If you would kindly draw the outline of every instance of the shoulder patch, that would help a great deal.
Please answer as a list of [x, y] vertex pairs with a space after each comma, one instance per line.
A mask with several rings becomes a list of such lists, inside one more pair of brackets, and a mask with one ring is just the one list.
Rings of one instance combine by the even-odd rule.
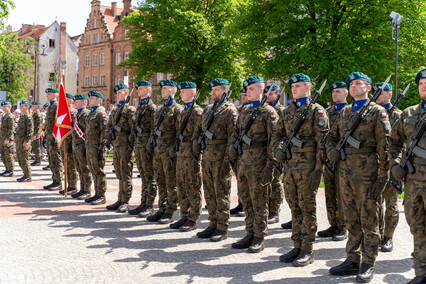
[[32, 118], [33, 117], [28, 117], [28, 120], [31, 120]]
[[103, 118], [106, 118], [106, 115], [102, 115]]
[[237, 116], [237, 113], [233, 112], [232, 115], [233, 117]]
[[131, 110], [130, 108], [131, 112], [135, 112], [135, 109], [131, 108]]
[[386, 112], [382, 112], [381, 115], [383, 117], [387, 117], [387, 113]]
[[270, 117], [271, 119], [275, 119], [276, 117], [275, 113], [274, 115], [273, 113]]
[[318, 114], [323, 114], [325, 112], [321, 109], [319, 109], [318, 112]]
[[203, 114], [201, 112], [196, 112], [198, 113], [195, 115], [200, 116]]

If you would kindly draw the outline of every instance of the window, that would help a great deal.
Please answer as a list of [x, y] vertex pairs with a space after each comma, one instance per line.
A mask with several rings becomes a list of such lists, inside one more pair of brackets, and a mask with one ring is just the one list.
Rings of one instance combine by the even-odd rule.
[[84, 78], [84, 87], [89, 87], [89, 78], [90, 77], [86, 76]]
[[121, 81], [120, 76], [116, 76], [115, 81], [115, 85], [120, 84], [120, 79]]
[[55, 80], [55, 73], [49, 73], [49, 82], [54, 82]]
[[96, 87], [97, 85], [97, 76], [92, 76], [92, 87]]
[[100, 41], [100, 36], [98, 33], [96, 36], [96, 43], [99, 43]]
[[116, 65], [119, 65], [121, 62], [121, 53], [116, 53]]
[[124, 55], [124, 60], [128, 60], [129, 58], [129, 52], [125, 52]]
[[100, 75], [100, 84], [98, 85], [102, 86], [105, 86], [105, 75]]
[[55, 39], [49, 39], [49, 47], [51, 48], [55, 48]]
[[96, 19], [93, 19], [92, 23], [92, 27], [94, 30], [97, 26], [95, 25], [97, 24]]
[[97, 64], [97, 55], [92, 55], [92, 66], [96, 66]]
[[125, 40], [129, 39], [127, 37], [127, 29], [124, 29], [123, 33], [124, 35], [123, 36]]
[[89, 37], [89, 44], [93, 44], [93, 37], [91, 34]]
[[105, 54], [100, 54], [100, 58], [99, 65], [104, 65], [105, 63], [104, 64], [105, 58]]
[[87, 54], [85, 57], [85, 67], [88, 67], [89, 65], [89, 57]]

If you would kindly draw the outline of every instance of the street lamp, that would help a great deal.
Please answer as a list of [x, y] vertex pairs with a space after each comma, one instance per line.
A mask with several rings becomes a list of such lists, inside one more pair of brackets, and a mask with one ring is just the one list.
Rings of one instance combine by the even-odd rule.
[[[394, 39], [396, 43], [395, 56], [395, 98], [397, 95], [397, 75], [398, 55], [398, 49], [399, 35], [399, 31], [400, 25], [403, 19], [403, 16], [393, 11], [392, 11], [390, 15], [390, 16], [393, 20], [392, 21], [392, 35], [393, 41]], [[394, 34], [394, 29], [395, 31], [395, 37]]]
[[[40, 48], [42, 49], [42, 53], [40, 55], [38, 44], [40, 42], [34, 41], [34, 66], [34, 84], [33, 88], [34, 92], [33, 100], [36, 100], [38, 96], [37, 95], [36, 88], [37, 90], [37, 64], [38, 60], [37, 55], [46, 56], [45, 50], [47, 49], [47, 42], [43, 40], [42, 42], [41, 40]], [[30, 50], [31, 44], [28, 40], [27, 42], [27, 49], [26, 54], [30, 55], [31, 54]]]

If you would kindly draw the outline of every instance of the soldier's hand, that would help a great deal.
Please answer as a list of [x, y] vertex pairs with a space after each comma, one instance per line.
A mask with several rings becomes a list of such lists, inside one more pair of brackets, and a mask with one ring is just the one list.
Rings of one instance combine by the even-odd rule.
[[387, 179], [384, 179], [378, 178], [373, 185], [372, 192], [372, 199], [380, 203], [381, 201], [381, 197], [385, 188], [387, 184]]
[[98, 160], [102, 160], [103, 158], [103, 151], [101, 149], [97, 149], [97, 156]]
[[319, 186], [321, 181], [322, 171], [318, 170], [314, 170], [311, 174], [309, 178], [309, 185], [311, 190], [317, 190]]
[[407, 170], [403, 168], [398, 164], [397, 164], [392, 167], [391, 171], [394, 178], [401, 181], [404, 181], [408, 172]]
[[5, 145], [9, 144], [9, 139], [5, 139], [4, 142]]
[[55, 138], [52, 138], [50, 142], [51, 147], [52, 146], [55, 146], [56, 145], [56, 141]]
[[263, 170], [262, 173], [262, 177], [261, 184], [264, 186], [270, 183], [272, 183], [271, 182], [273, 178], [273, 169], [269, 164], [268, 166], [269, 162]]
[[238, 158], [238, 153], [237, 149], [234, 148], [233, 144], [231, 144], [229, 148], [228, 154], [231, 160], [237, 160]]
[[278, 147], [275, 151], [274, 155], [276, 160], [281, 163], [283, 163], [287, 160], [287, 156], [286, 153], [279, 148]]
[[29, 143], [28, 142], [24, 142], [23, 145], [23, 147], [28, 147]]
[[334, 148], [330, 150], [327, 154], [328, 159], [333, 162], [339, 162], [341, 159], [341, 155], [339, 151], [336, 149]]

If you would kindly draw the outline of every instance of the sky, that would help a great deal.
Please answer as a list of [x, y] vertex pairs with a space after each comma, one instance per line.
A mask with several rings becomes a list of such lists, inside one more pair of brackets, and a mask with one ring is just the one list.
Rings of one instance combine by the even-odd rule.
[[[67, 22], [67, 31], [70, 36], [74, 36], [84, 33], [84, 29], [91, 10], [91, 0], [13, 0], [16, 6], [11, 12], [8, 19], [7, 24], [12, 26], [13, 31], [20, 29], [23, 24], [36, 24], [49, 26], [56, 20], [58, 23], [63, 22]], [[111, 6], [111, 2], [117, 2], [117, 7], [122, 7], [123, 5], [122, 0], [101, 0], [101, 5]], [[133, 0], [131, 5], [136, 6], [138, 1]]]

